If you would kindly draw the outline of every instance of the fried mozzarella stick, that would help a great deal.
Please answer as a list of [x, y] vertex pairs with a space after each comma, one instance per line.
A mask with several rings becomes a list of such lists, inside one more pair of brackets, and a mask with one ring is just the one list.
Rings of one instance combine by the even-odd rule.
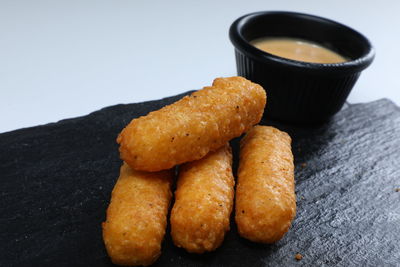
[[167, 216], [171, 195], [170, 187], [173, 179], [173, 170], [169, 170], [153, 173], [144, 172], [132, 170], [125, 162], [121, 167], [119, 178], [113, 190], [110, 204], [107, 210], [107, 216], [106, 221], [102, 224], [103, 230], [103, 239], [109, 256], [114, 264], [129, 266], [133, 266], [142, 265], [146, 266], [152, 264], [159, 256], [167, 222]]
[[232, 156], [230, 147], [228, 144], [214, 152], [211, 152], [202, 159], [184, 164], [180, 166], [180, 171], [175, 194], [175, 203], [172, 209], [170, 221], [171, 225], [171, 235], [176, 246], [185, 248], [188, 252], [197, 253], [201, 253], [214, 250], [222, 244], [225, 234], [229, 229], [229, 220], [233, 205], [234, 189], [234, 178], [232, 174]]
[[174, 103], [159, 110], [152, 112], [145, 116], [132, 120], [128, 126], [118, 136], [117, 141], [120, 145], [120, 157], [134, 169], [138, 170], [153, 171], [168, 169], [178, 164], [203, 158], [210, 151], [214, 151], [233, 138], [239, 136], [261, 120], [266, 100], [266, 94], [262, 87], [241, 77], [233, 77], [229, 78], [216, 78], [211, 87], [206, 87]]
[[236, 197], [235, 218], [239, 233], [243, 237], [255, 242], [268, 243], [272, 243], [278, 241], [287, 232], [296, 213], [296, 200], [294, 188], [294, 173], [293, 156], [291, 150], [291, 139], [289, 135], [273, 127], [261, 126], [254, 126], [241, 141], [241, 145], [238, 175], [238, 182], [236, 190]]

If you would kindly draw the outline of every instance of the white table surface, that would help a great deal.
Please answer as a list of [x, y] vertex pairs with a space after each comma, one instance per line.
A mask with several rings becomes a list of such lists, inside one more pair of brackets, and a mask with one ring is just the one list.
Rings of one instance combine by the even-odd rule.
[[304, 12], [329, 18], [348, 25], [362, 33], [370, 39], [376, 50], [376, 58], [370, 67], [364, 71], [348, 99], [350, 103], [366, 102], [386, 97], [400, 105], [400, 71], [398, 67], [400, 60], [399, 48], [400, 40], [400, 0], [384, 0], [296, 1], [259, 0], [255, 1], [151, 1], [127, 0], [123, 1], [27, 0], [0, 0], [0, 132], [57, 121], [61, 119], [85, 115], [100, 108], [121, 103], [130, 103], [162, 98], [209, 85], [215, 77], [236, 75], [233, 47], [228, 38], [228, 30], [231, 23], [240, 16], [251, 12], [265, 10], [280, 10]]

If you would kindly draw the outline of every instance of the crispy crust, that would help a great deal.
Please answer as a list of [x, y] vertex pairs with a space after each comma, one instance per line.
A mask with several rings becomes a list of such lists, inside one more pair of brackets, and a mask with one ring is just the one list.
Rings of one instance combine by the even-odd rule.
[[120, 156], [135, 170], [156, 171], [170, 168], [178, 164], [203, 158], [210, 151], [214, 151], [233, 138], [239, 136], [261, 120], [266, 102], [266, 94], [262, 87], [241, 77], [231, 77], [215, 79], [211, 87], [207, 87], [181, 99], [175, 103], [136, 119], [132, 120], [128, 126], [118, 136], [117, 141], [120, 145]]
[[132, 266], [142, 265], [146, 266], [152, 264], [159, 256], [161, 252], [161, 243], [164, 237], [167, 220], [166, 218], [171, 197], [170, 187], [173, 179], [173, 170], [168, 170], [155, 173], [149, 173], [132, 170], [125, 162], [120, 169], [120, 176], [112, 192], [112, 196], [110, 204], [107, 210], [107, 220], [102, 224], [103, 230], [103, 238], [108, 253], [113, 263], [121, 265]]
[[293, 156], [291, 150], [291, 139], [289, 135], [272, 127], [262, 126], [255, 126], [241, 141], [240, 157], [238, 175], [238, 182], [236, 190], [236, 199], [235, 218], [238, 228], [239, 234], [243, 237], [256, 242], [271, 243], [278, 241], [287, 232], [296, 213], [296, 202], [294, 188], [294, 173]]
[[188, 252], [201, 253], [214, 250], [221, 245], [225, 234], [229, 229], [229, 220], [233, 205], [234, 189], [234, 178], [232, 174], [232, 156], [230, 146], [226, 145], [215, 152], [211, 152], [205, 157], [197, 161], [187, 163], [181, 166], [177, 187], [175, 194], [175, 202], [171, 214], [171, 235], [176, 246], [185, 248]]

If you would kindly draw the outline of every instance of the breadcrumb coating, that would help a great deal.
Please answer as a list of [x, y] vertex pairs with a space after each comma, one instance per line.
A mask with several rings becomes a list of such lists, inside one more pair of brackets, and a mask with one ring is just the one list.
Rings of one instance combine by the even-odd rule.
[[203, 158], [210, 151], [214, 151], [233, 138], [238, 137], [260, 121], [266, 102], [266, 93], [262, 87], [242, 77], [231, 77], [229, 78], [219, 78], [215, 79], [212, 86], [206, 87], [174, 103], [159, 110], [152, 112], [145, 116], [132, 120], [120, 134], [116, 140], [120, 145], [120, 157], [134, 169], [148, 171], [157, 171], [170, 168], [178, 164]]
[[168, 209], [172, 193], [170, 189], [173, 177], [173, 170], [168, 170], [159, 172], [151, 173], [132, 170], [125, 162], [121, 167], [119, 178], [112, 192], [111, 201], [107, 210], [107, 216], [106, 221], [102, 223], [103, 233], [103, 239], [109, 256], [114, 264], [129, 266], [136, 266], [141, 265], [146, 266], [152, 264], [159, 256], [161, 252], [161, 245], [165, 232]]
[[268, 243], [273, 243], [281, 239], [288, 230], [295, 215], [296, 211], [296, 200], [294, 188], [294, 172], [293, 157], [291, 149], [291, 139], [289, 135], [275, 128], [266, 126], [254, 126], [241, 141], [240, 157], [238, 175], [238, 182], [236, 190], [236, 197], [235, 218], [239, 233], [243, 237], [255, 242]]
[[229, 230], [229, 220], [233, 205], [234, 189], [234, 178], [232, 174], [232, 157], [230, 145], [226, 145], [214, 152], [210, 152], [207, 156], [199, 160], [187, 163], [181, 166], [175, 196], [175, 203], [172, 210], [170, 219], [171, 225], [171, 235], [176, 246], [185, 248], [188, 252], [197, 253], [201, 253], [214, 250], [220, 246], [223, 241], [225, 233]]

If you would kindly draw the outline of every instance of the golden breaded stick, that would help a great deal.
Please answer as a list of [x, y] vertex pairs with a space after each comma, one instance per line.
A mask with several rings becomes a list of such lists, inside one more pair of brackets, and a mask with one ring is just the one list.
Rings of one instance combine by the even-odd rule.
[[175, 203], [171, 212], [171, 235], [176, 246], [185, 248], [188, 252], [201, 253], [214, 250], [221, 245], [225, 234], [229, 229], [229, 220], [233, 205], [234, 189], [234, 178], [232, 174], [232, 157], [230, 145], [226, 145], [214, 152], [210, 152], [207, 156], [199, 160], [187, 163], [181, 166], [175, 194]]
[[176, 102], [157, 111], [151, 112], [146, 116], [132, 120], [128, 126], [118, 136], [117, 141], [120, 145], [120, 157], [129, 164], [135, 170], [155, 171], [170, 168], [178, 164], [203, 158], [210, 151], [214, 151], [233, 138], [239, 136], [261, 120], [266, 100], [266, 94], [262, 87], [241, 77], [216, 78], [211, 87], [206, 87]]
[[110, 204], [107, 210], [107, 216], [106, 221], [102, 224], [103, 230], [103, 237], [106, 249], [114, 264], [134, 266], [141, 265], [147, 266], [153, 263], [160, 255], [161, 245], [165, 232], [169, 204], [172, 195], [170, 189], [173, 177], [173, 170], [169, 170], [153, 173], [144, 172], [132, 170], [125, 162], [121, 167], [119, 178], [113, 190]]
[[238, 175], [238, 182], [236, 190], [236, 199], [235, 218], [239, 233], [243, 237], [255, 242], [270, 243], [278, 241], [287, 232], [296, 213], [296, 201], [294, 187], [294, 175], [293, 156], [291, 150], [291, 139], [288, 134], [272, 127], [262, 126], [254, 126], [241, 141], [240, 157]]

